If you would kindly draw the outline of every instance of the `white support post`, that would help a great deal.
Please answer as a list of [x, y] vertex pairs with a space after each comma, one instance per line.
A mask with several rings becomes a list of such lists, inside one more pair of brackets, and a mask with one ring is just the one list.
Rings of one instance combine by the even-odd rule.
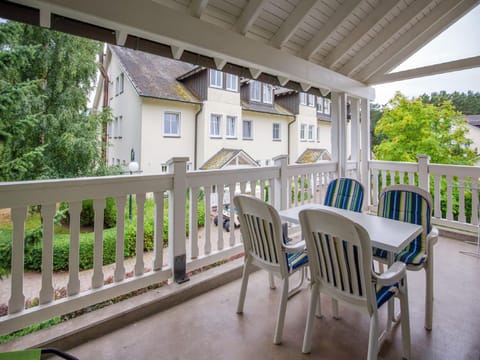
[[364, 196], [363, 209], [365, 212], [370, 204], [371, 200], [370, 184], [369, 167], [371, 148], [370, 135], [370, 117], [369, 100], [365, 98], [361, 98], [361, 156], [360, 179], [366, 191]]
[[338, 93], [332, 92], [332, 154], [333, 160], [338, 162], [338, 167], [337, 171], [340, 178], [346, 175], [346, 160], [347, 154], [346, 139], [347, 135], [346, 128], [347, 106], [347, 95], [344, 93]]
[[428, 155], [417, 155], [418, 164], [419, 178], [419, 187], [429, 192], [429, 171], [428, 169], [429, 165], [429, 159], [430, 159]]
[[186, 194], [187, 190], [186, 173], [186, 164], [189, 157], [174, 157], [167, 162], [169, 173], [173, 174], [173, 190], [169, 190], [169, 205], [168, 212], [169, 226], [168, 230], [169, 256], [169, 264], [172, 266], [174, 282], [181, 283], [189, 280], [186, 274], [186, 237], [185, 230], [186, 222], [185, 218], [186, 210]]
[[356, 168], [357, 178], [360, 179], [360, 162], [359, 164], [360, 156], [360, 127], [359, 100], [356, 98], [350, 98], [350, 109], [351, 117], [350, 121], [351, 125], [350, 129], [351, 139], [351, 160], [356, 163]]
[[332, 92], [331, 95], [331, 156], [333, 161], [338, 163], [339, 159], [339, 126], [338, 115], [339, 111], [338, 98], [338, 93]]
[[287, 171], [288, 159], [288, 155], [280, 155], [272, 159], [275, 166], [280, 167], [280, 172], [279, 177], [274, 179], [274, 191], [275, 191], [272, 204], [277, 209], [282, 210], [288, 208], [288, 198], [289, 194], [288, 187], [288, 180]]

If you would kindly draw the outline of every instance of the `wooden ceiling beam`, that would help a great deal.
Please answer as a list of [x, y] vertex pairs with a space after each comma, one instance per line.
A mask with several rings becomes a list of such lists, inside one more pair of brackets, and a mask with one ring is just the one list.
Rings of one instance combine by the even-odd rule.
[[271, 39], [269, 43], [274, 47], [281, 48], [289, 39], [295, 32], [299, 27], [305, 18], [309, 13], [318, 4], [320, 0], [304, 0], [297, 5], [294, 10], [284, 22], [276, 33]]
[[394, 36], [400, 32], [403, 28], [407, 26], [411, 19], [415, 17], [431, 4], [435, 2], [435, 0], [417, 0], [413, 2], [396, 17], [375, 37], [365, 46], [349, 61], [338, 70], [345, 75], [350, 76], [359, 68], [366, 63], [369, 58], [374, 53], [386, 43]]
[[362, 1], [363, 0], [357, 0], [353, 1], [344, 1], [340, 7], [334, 11], [333, 15], [328, 20], [315, 35], [305, 46], [301, 53], [301, 57], [308, 59], [310, 59], [315, 53], [325, 42], [336, 28], [351, 14]]

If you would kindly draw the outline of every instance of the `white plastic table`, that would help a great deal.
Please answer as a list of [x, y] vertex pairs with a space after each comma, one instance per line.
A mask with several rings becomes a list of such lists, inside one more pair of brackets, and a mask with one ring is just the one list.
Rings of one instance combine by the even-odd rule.
[[422, 232], [422, 226], [390, 219], [378, 216], [346, 210], [336, 208], [319, 204], [306, 204], [279, 211], [280, 218], [284, 221], [299, 224], [299, 212], [304, 209], [326, 209], [343, 215], [365, 228], [369, 235], [373, 246], [386, 251], [389, 253], [388, 261], [389, 266], [393, 263], [393, 255], [400, 252], [414, 239]]

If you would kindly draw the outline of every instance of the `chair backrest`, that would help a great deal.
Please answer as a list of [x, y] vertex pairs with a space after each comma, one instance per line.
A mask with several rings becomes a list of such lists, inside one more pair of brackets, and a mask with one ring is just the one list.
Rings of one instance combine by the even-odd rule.
[[245, 256], [250, 256], [256, 264], [270, 270], [279, 271], [283, 276], [287, 276], [288, 272], [286, 259], [286, 255], [282, 250], [282, 244], [283, 240], [282, 235], [281, 221], [277, 210], [272, 206], [257, 198], [246, 195], [238, 195], [233, 198], [234, 204], [238, 211], [241, 232], [245, 250]]
[[307, 209], [300, 212], [299, 216], [302, 232], [305, 238], [311, 272], [312, 282], [320, 284], [320, 291], [325, 292], [338, 299], [351, 303], [359, 308], [367, 311], [371, 314], [376, 308], [376, 301], [372, 279], [372, 265], [371, 244], [369, 236], [365, 229], [344, 216], [325, 209]]
[[[431, 222], [432, 200], [430, 193], [418, 187], [411, 185], [394, 185], [383, 189], [380, 195], [378, 209], [378, 215], [388, 218], [416, 224], [423, 227], [422, 233], [410, 243], [410, 253], [418, 255], [415, 256], [423, 256], [426, 252], [426, 239], [428, 234], [432, 228]], [[415, 259], [409, 259], [409, 262], [415, 262]]]
[[363, 185], [357, 180], [350, 178], [337, 178], [330, 182], [327, 188], [324, 203], [324, 205], [330, 206], [338, 208], [360, 212], [362, 208], [364, 193]]

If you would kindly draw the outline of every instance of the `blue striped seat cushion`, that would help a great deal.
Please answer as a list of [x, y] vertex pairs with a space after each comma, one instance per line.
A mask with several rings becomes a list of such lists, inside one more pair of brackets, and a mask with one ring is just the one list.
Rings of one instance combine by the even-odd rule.
[[362, 207], [363, 199], [363, 188], [361, 184], [354, 179], [344, 178], [338, 178], [329, 183], [325, 197], [324, 205], [360, 212]]
[[394, 296], [398, 289], [398, 284], [396, 284], [392, 286], [387, 286], [379, 287], [381, 286], [376, 286], [376, 294], [377, 308], [379, 308], [393, 296]]
[[[407, 264], [420, 265], [425, 261], [426, 253], [426, 236], [431, 230], [431, 211], [427, 201], [421, 195], [414, 192], [406, 191], [397, 190], [385, 192], [381, 201], [378, 214], [379, 216], [424, 226], [424, 231], [416, 238], [400, 253], [395, 255], [395, 261], [401, 261]], [[387, 258], [387, 251], [375, 248], [373, 250], [373, 256], [383, 258]]]
[[307, 263], [308, 263], [308, 257], [306, 252], [302, 251], [301, 252], [293, 253], [287, 253], [287, 263], [289, 272], [293, 272], [295, 270], [299, 267]]

